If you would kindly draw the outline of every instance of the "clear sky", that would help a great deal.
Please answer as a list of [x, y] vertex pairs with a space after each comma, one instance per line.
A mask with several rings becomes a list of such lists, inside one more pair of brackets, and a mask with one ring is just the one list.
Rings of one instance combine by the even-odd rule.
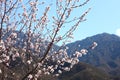
[[91, 7], [92, 8], [88, 15], [86, 16], [87, 20], [88, 21], [83, 22], [77, 30], [74, 35], [74, 40], [72, 41], [80, 40], [90, 36], [94, 36], [93, 35], [105, 32], [112, 34], [116, 34], [116, 31], [120, 36], [120, 0], [90, 0], [90, 2], [86, 5], [85, 9], [87, 6], [87, 8]]
[[[91, 10], [87, 15], [85, 18], [88, 20], [86, 21], [81, 23], [80, 25], [74, 33], [74, 40], [73, 38], [72, 42], [75, 41], [83, 39], [87, 37], [93, 36], [94, 35], [99, 34], [104, 32], [112, 34], [116, 34], [116, 31], [120, 37], [120, 0], [90, 0], [87, 5], [84, 6], [78, 10], [74, 10], [76, 11], [72, 14], [72, 16], [76, 15], [77, 16], [78, 14], [78, 17], [81, 13], [82, 12], [86, 11], [88, 8], [91, 8]], [[54, 3], [55, 0], [45, 0], [48, 4], [52, 2]], [[52, 11], [50, 12], [50, 16], [52, 16], [56, 14], [54, 13], [56, 12]], [[55, 10], [55, 5], [51, 6], [53, 7], [53, 10]], [[42, 10], [44, 10], [44, 8], [39, 9]], [[79, 0], [82, 1], [86, 1], [84, 0]], [[61, 34], [63, 33], [62, 31]]]

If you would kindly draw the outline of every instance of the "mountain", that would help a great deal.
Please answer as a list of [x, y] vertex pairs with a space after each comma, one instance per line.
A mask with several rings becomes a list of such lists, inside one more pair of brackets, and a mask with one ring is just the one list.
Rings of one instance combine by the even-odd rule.
[[109, 76], [100, 70], [88, 64], [86, 64], [81, 62], [79, 63], [72, 68], [69, 72], [63, 72], [63, 74], [58, 78], [61, 80], [113, 80], [109, 77], [111, 76]]
[[[120, 75], [120, 37], [117, 36], [113, 34], [103, 33], [102, 34], [98, 34], [94, 36], [90, 37], [87, 38], [80, 41], [76, 41], [76, 42], [65, 45], [69, 47], [68, 52], [70, 54], [74, 53], [76, 49], [77, 50], [79, 51], [83, 48], [88, 49], [88, 54], [83, 56], [84, 57], [80, 57], [80, 61], [91, 64], [107, 73], [113, 76], [113, 77], [118, 76]], [[89, 47], [94, 41], [98, 43], [98, 46], [93, 50], [89, 49]], [[80, 48], [79, 46], [80, 44]]]
[[[105, 80], [105, 77], [107, 80], [111, 80], [109, 78], [109, 76], [112, 76], [112, 80], [114, 77], [114, 80], [120, 80], [120, 76], [119, 78], [120, 72], [120, 41], [120, 37], [117, 36], [113, 34], [103, 33], [102, 34], [94, 35], [96, 36], [89, 37], [80, 41], [77, 41], [73, 43], [72, 43], [65, 45], [69, 47], [70, 48], [66, 51], [70, 54], [69, 55], [74, 53], [77, 49], [79, 51], [83, 48], [88, 49], [88, 54], [83, 56], [84, 57], [80, 57], [80, 61], [83, 62], [88, 63], [89, 65], [84, 64], [85, 63], [80, 63], [73, 68], [70, 72], [66, 72], [62, 74], [61, 78], [64, 80], [95, 80]], [[23, 67], [19, 66], [21, 67], [11, 66], [14, 68], [9, 70], [6, 68], [5, 70], [9, 72], [10, 72], [11, 71], [17, 71], [15, 72], [19, 75], [17, 76], [20, 77], [24, 75], [24, 74], [21, 75], [22, 72], [19, 71], [21, 68], [23, 68], [23, 74], [24, 73], [26, 69], [25, 66], [27, 65], [23, 65]], [[19, 40], [16, 42], [22, 41], [20, 45], [20, 47], [22, 47], [24, 46], [23, 41], [27, 39], [27, 37], [25, 33], [19, 33], [18, 36]], [[93, 50], [89, 49], [90, 45], [94, 42], [97, 42], [98, 44], [98, 46]], [[54, 51], [60, 47], [56, 45], [53, 45]], [[18, 65], [18, 63], [16, 62], [11, 62], [11, 65]], [[45, 41], [41, 42], [45, 45], [49, 43], [50, 42]], [[11, 78], [15, 76], [10, 74], [12, 73], [5, 73], [11, 76], [8, 78]], [[37, 37], [32, 37], [33, 41], [32, 41], [34, 44], [34, 41], [36, 38]], [[8, 35], [7, 35], [2, 38], [5, 39], [6, 39]], [[4, 65], [0, 64], [0, 68], [2, 68], [2, 66]], [[0, 74], [0, 79], [2, 78], [2, 74]], [[44, 51], [44, 48], [41, 50]], [[17, 31], [14, 32], [18, 33]], [[8, 33], [11, 34], [11, 32]], [[90, 65], [92, 65], [92, 66], [89, 66]], [[80, 48], [79, 46], [80, 44]], [[83, 77], [81, 76], [85, 76]], [[82, 77], [82, 79], [80, 78]], [[17, 44], [16, 45], [17, 47]]]

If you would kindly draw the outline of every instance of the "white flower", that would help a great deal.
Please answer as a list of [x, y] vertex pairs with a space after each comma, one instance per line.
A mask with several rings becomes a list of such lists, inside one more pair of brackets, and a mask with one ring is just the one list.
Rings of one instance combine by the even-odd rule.
[[66, 61], [66, 59], [64, 58], [62, 58], [62, 61]]
[[1, 75], [2, 71], [0, 68], [0, 73]]
[[0, 63], [2, 63], [2, 60], [0, 60]]
[[60, 70], [58, 70], [58, 73], [61, 74], [63, 72]]
[[52, 74], [54, 71], [53, 67], [50, 71]]
[[39, 74], [39, 75], [43, 72], [40, 70], [39, 69], [37, 74]]
[[64, 71], [70, 71], [70, 68], [66, 67], [62, 69], [66, 70]]
[[17, 38], [17, 33], [13, 32], [12, 34], [11, 32], [11, 38]]
[[34, 78], [34, 80], [39, 80], [36, 78]]
[[31, 6], [34, 6], [38, 3], [34, 1], [33, 3], [33, 1], [29, 3]]
[[66, 62], [71, 63], [72, 61], [72, 59], [66, 59]]
[[80, 47], [80, 45], [77, 46]]
[[12, 73], [12, 75], [15, 75], [15, 73]]
[[16, 60], [16, 56], [14, 54], [12, 57], [13, 62], [14, 61]]
[[28, 16], [27, 12], [24, 11], [23, 14], [24, 17], [27, 17]]
[[79, 59], [78, 58], [74, 58], [75, 63], [76, 65], [79, 61]]
[[62, 62], [60, 61], [59, 59], [57, 62], [58, 64]]
[[28, 60], [27, 63], [30, 64], [31, 64], [31, 60]]
[[52, 69], [53, 66], [48, 66], [48, 69]]
[[74, 37], [73, 38], [73, 33], [70, 33], [66, 36], [73, 39]]
[[40, 63], [38, 63], [38, 67], [41, 67], [43, 65]]
[[45, 73], [46, 69], [45, 68], [42, 69]]
[[6, 57], [7, 55], [6, 54], [2, 54], [2, 57]]
[[55, 69], [59, 68], [58, 67], [58, 65], [55, 65]]
[[51, 74], [48, 72], [43, 73], [46, 75], [47, 75]]
[[30, 45], [30, 49], [31, 47], [33, 50], [34, 46], [34, 45], [31, 41]]
[[6, 66], [9, 66], [9, 63], [6, 63]]
[[19, 53], [17, 52], [16, 51], [15, 57], [19, 57]]
[[92, 44], [91, 49], [94, 49], [98, 44], [96, 42], [92, 42], [94, 43]]
[[28, 77], [30, 79], [34, 78], [32, 77], [34, 76], [30, 74]]
[[66, 49], [69, 49], [69, 47], [66, 47]]
[[88, 51], [85, 49], [81, 49], [81, 51], [80, 52], [85, 55], [86, 55]]
[[11, 58], [9, 56], [6, 56], [6, 61], [7, 61]]
[[71, 63], [70, 68], [73, 68], [73, 64], [72, 65]]
[[55, 76], [59, 76], [59, 74], [55, 74]]
[[80, 52], [76, 51], [74, 55], [75, 56], [78, 58], [78, 57], [82, 57], [82, 54]]

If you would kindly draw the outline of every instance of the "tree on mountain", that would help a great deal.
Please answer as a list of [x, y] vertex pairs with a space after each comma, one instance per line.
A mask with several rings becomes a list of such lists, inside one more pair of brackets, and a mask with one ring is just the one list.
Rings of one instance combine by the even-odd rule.
[[[61, 74], [63, 70], [69, 71], [73, 66], [74, 65], [78, 63], [79, 61], [78, 57], [80, 57], [84, 54], [87, 53], [87, 49], [83, 49], [80, 51], [76, 51], [73, 56], [69, 56], [66, 51], [66, 50], [70, 48], [65, 47], [65, 45], [72, 37], [73, 39], [73, 33], [79, 25], [79, 24], [87, 19], [83, 18], [85, 17], [88, 12], [89, 12], [90, 8], [81, 15], [72, 17], [71, 16], [75, 9], [78, 9], [85, 5], [90, 1], [88, 0], [84, 1], [82, 4], [80, 0], [61, 0], [51, 1], [51, 2], [46, 0], [46, 2], [39, 0], [0, 0], [0, 52], [0, 64], [4, 65], [0, 68], [0, 73], [1, 79], [8, 79], [9, 74], [17, 77], [16, 78], [15, 80], [18, 79], [25, 80], [27, 79], [32, 80], [32, 79], [36, 80], [44, 75], [48, 75], [53, 74], [53, 76], [59, 76], [59, 74]], [[18, 76], [17, 72], [15, 71], [16, 67], [19, 67], [22, 76]], [[67, 27], [67, 31], [64, 31], [61, 35], [61, 31]], [[59, 47], [55, 45], [59, 43], [61, 43], [61, 47]], [[10, 72], [9, 73], [5, 73], [5, 69], [6, 69]], [[66, 63], [70, 65], [66, 66], [65, 65]], [[20, 67], [23, 66], [24, 64], [24, 67]], [[52, 15], [51, 13], [52, 10]]]

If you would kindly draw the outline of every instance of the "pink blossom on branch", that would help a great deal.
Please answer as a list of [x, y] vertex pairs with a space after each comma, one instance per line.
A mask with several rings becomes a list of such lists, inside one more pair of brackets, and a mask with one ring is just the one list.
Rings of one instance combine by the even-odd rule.
[[[0, 2], [0, 7], [1, 11], [0, 16], [0, 63], [4, 64], [4, 67], [6, 67], [9, 69], [12, 68], [23, 65], [20, 69], [21, 69], [21, 73], [23, 71], [22, 69], [24, 66], [26, 70], [24, 72], [20, 78], [17, 77], [16, 79], [24, 80], [26, 79], [30, 80], [34, 79], [36, 80], [41, 77], [45, 75], [49, 75], [51, 74], [55, 76], [59, 76], [64, 70], [66, 71], [70, 71], [70, 70], [73, 66], [79, 62], [79, 58], [88, 53], [88, 49], [82, 49], [78, 52], [77, 49], [73, 55], [67, 55], [70, 54], [66, 51], [70, 48], [66, 47], [65, 48], [66, 43], [70, 41], [74, 38], [73, 33], [77, 28], [81, 22], [85, 21], [84, 17], [86, 16], [90, 9], [89, 9], [82, 14], [83, 15], [77, 16], [76, 15], [72, 18], [71, 19], [71, 15], [74, 10], [87, 4], [89, 0], [85, 0], [81, 5], [80, 0], [56, 0], [56, 3], [53, 2], [49, 3], [37, 0], [14, 0], [16, 1], [10, 0], [3, 0], [1, 1]], [[58, 13], [56, 14], [50, 14], [50, 10], [52, 9], [52, 4], [55, 4], [56, 8], [56, 10], [52, 13]], [[69, 27], [69, 29], [61, 34], [60, 33], [65, 27]], [[97, 45], [95, 41], [90, 49], [94, 49]], [[15, 75], [13, 76], [17, 76], [17, 73], [14, 71], [9, 72]], [[55, 45], [60, 42], [62, 43], [60, 47], [55, 46]], [[4, 69], [5, 68], [1, 69], [0, 73], [4, 72]], [[66, 24], [68, 24], [72, 22], [73, 24], [66, 26]], [[68, 66], [64, 66], [66, 63], [70, 65]], [[13, 63], [17, 63], [15, 64], [13, 66]]]

